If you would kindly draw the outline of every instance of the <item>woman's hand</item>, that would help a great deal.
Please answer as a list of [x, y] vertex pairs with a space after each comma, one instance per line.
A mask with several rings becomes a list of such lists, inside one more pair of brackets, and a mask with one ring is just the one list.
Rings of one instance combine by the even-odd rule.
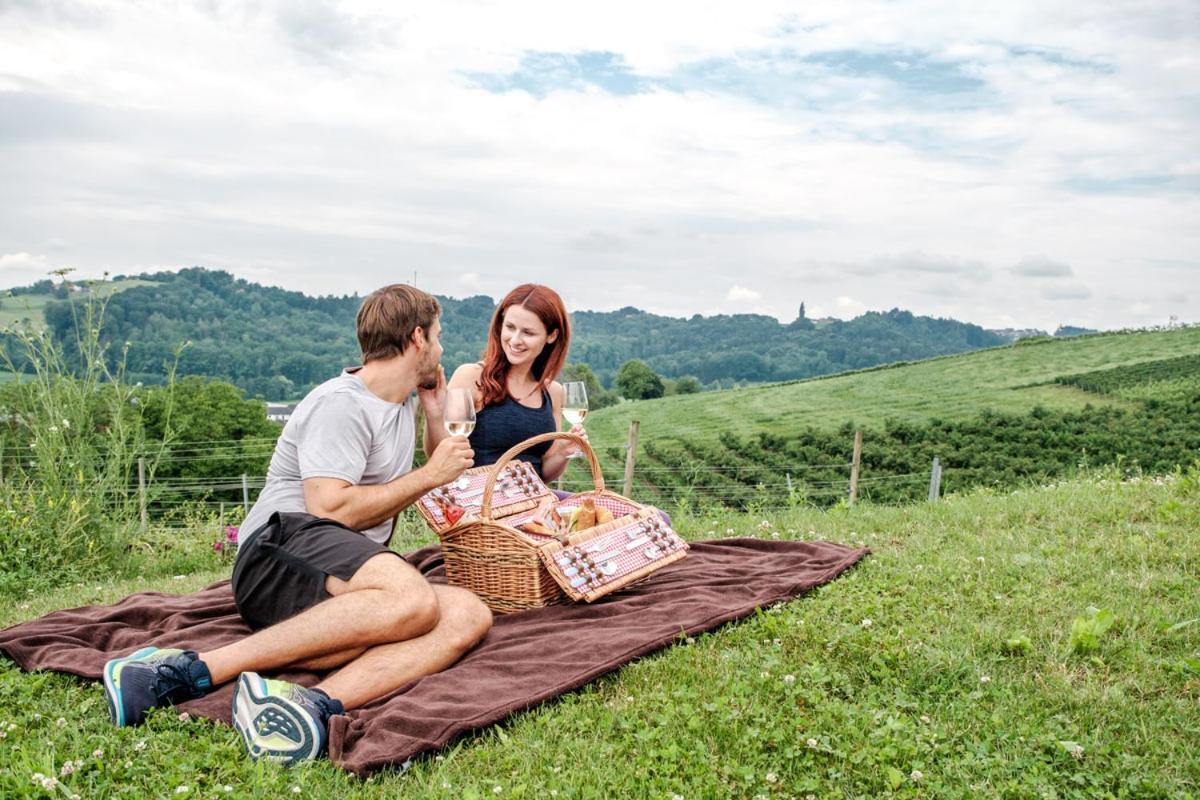
[[[582, 448], [574, 442], [563, 440], [562, 443], [566, 449], [565, 456], [572, 457], [582, 454]], [[568, 432], [578, 436], [589, 442], [587, 433], [585, 429], [582, 425], [573, 425]]]

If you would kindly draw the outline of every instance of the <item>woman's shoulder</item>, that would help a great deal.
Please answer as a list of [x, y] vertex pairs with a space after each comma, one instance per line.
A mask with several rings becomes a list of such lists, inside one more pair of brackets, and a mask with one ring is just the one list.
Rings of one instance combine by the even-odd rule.
[[475, 363], [464, 363], [456, 368], [450, 380], [451, 382], [458, 381], [476, 383], [482, 374], [483, 370], [483, 366], [481, 362]]
[[563, 384], [556, 380], [552, 380], [548, 387], [548, 391], [552, 400], [556, 406], [561, 406], [565, 395], [565, 390]]

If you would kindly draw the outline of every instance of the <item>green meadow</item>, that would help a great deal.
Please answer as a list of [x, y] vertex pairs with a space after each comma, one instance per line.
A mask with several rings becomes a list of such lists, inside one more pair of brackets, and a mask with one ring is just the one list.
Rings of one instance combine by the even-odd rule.
[[[678, 520], [691, 538], [749, 536], [830, 540], [870, 546], [872, 555], [834, 582], [806, 596], [642, 659], [599, 681], [416, 761], [411, 769], [358, 780], [324, 761], [288, 771], [246, 761], [233, 730], [161, 709], [142, 728], [112, 728], [99, 684], [57, 674], [25, 674], [1, 658], [0, 797], [185, 797], [638, 798], [1191, 798], [1200, 794], [1200, 596], [1195, 587], [1200, 568], [1200, 475], [1194, 470], [1163, 478], [1122, 479], [1115, 471], [1095, 473], [1051, 486], [1003, 493], [980, 489], [931, 504], [810, 509], [766, 515], [720, 514]], [[192, 591], [227, 574], [213, 570], [166, 580], [92, 583], [26, 599], [0, 610], [0, 624], [11, 624], [64, 606], [112, 602], [138, 590]], [[429, 539], [414, 526], [399, 546], [413, 548]]]

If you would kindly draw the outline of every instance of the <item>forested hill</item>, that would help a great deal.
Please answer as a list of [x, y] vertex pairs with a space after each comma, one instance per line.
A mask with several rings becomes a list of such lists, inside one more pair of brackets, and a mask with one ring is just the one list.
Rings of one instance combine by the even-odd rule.
[[[226, 379], [252, 394], [273, 399], [295, 398], [358, 357], [353, 325], [360, 296], [316, 297], [239, 280], [227, 273], [192, 267], [179, 272], [141, 275], [139, 283], [112, 296], [107, 307], [106, 335], [117, 354], [129, 342], [127, 368], [131, 377], [149, 382], [159, 380], [179, 345], [187, 341], [178, 372]], [[660, 316], [629, 307], [612, 312], [574, 311], [575, 337], [569, 361], [587, 363], [606, 384], [624, 361], [639, 357], [664, 377], [694, 376], [705, 385], [794, 379], [999, 345], [1005, 340], [979, 327], [951, 320], [915, 316], [905, 311], [871, 312], [849, 321], [813, 322], [802, 317], [788, 325], [763, 315], [725, 315], [682, 319]], [[494, 301], [484, 295], [460, 299], [442, 298], [446, 368], [480, 357]], [[69, 300], [47, 302], [44, 318], [61, 342], [71, 343], [74, 318]]]

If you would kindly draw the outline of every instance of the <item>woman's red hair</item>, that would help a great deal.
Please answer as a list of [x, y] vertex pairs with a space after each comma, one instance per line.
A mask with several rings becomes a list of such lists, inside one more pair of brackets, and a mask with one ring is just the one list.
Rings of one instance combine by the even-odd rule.
[[481, 393], [481, 407], [501, 402], [508, 396], [507, 377], [510, 366], [502, 348], [500, 337], [505, 312], [512, 306], [520, 306], [535, 314], [545, 327], [548, 337], [556, 331], [560, 334], [554, 342], [548, 342], [532, 364], [531, 375], [544, 389], [557, 377], [565, 361], [570, 339], [570, 325], [562, 298], [551, 288], [536, 284], [522, 284], [506, 295], [497, 307], [490, 325], [488, 341], [483, 357], [483, 367], [479, 382]]

